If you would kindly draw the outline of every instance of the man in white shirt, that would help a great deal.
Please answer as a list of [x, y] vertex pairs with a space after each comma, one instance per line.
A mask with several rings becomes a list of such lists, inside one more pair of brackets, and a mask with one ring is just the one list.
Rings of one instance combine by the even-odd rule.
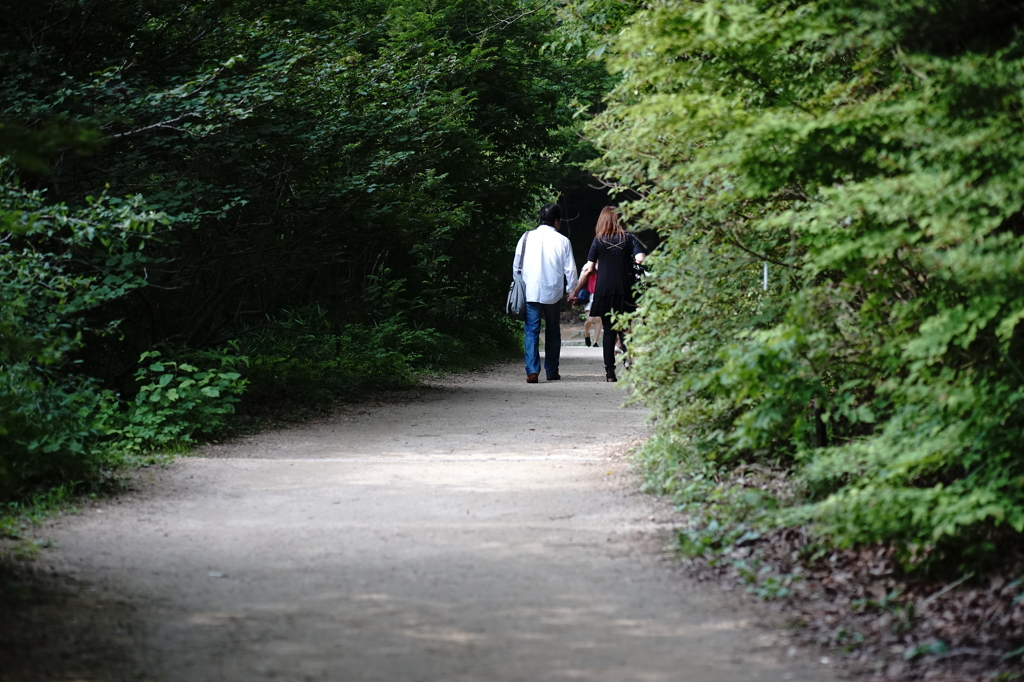
[[527, 383], [538, 383], [540, 365], [539, 340], [541, 320], [545, 323], [545, 353], [544, 364], [547, 381], [561, 379], [558, 371], [561, 341], [560, 318], [562, 295], [573, 290], [577, 281], [577, 270], [569, 239], [559, 233], [561, 211], [558, 204], [545, 204], [540, 211], [540, 225], [519, 239], [513, 261], [514, 271], [525, 242], [526, 246], [522, 267], [526, 293], [525, 356]]

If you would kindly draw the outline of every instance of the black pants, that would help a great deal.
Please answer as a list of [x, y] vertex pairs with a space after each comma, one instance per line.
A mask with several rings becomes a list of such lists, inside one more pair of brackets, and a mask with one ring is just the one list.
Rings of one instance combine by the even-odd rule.
[[625, 335], [624, 331], [617, 331], [613, 329], [611, 315], [607, 314], [601, 317], [603, 333], [603, 354], [606, 371], [606, 375], [610, 376], [614, 375], [615, 363], [615, 343], [617, 338], [621, 340], [621, 344], [624, 351], [626, 350]]

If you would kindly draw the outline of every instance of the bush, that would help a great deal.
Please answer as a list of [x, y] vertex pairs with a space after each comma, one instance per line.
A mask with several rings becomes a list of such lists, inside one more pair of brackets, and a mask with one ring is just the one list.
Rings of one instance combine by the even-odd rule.
[[139, 362], [154, 361], [136, 371], [135, 378], [141, 385], [135, 399], [120, 420], [123, 424], [109, 432], [117, 437], [113, 446], [118, 449], [140, 453], [194, 444], [196, 436], [212, 436], [227, 427], [227, 416], [234, 413], [234, 406], [248, 383], [234, 367], [238, 364], [247, 364], [247, 358], [212, 352], [202, 354], [216, 366], [203, 370], [186, 362], [161, 360], [161, 352], [149, 351], [142, 354]]
[[[1023, 373], [1020, 361], [1024, 281], [1024, 125], [1016, 112], [1023, 107], [1024, 18], [1016, 7], [993, 1], [784, 3], [731, 0], [700, 2], [650, 1], [612, 41], [609, 63], [621, 80], [588, 131], [603, 149], [596, 168], [622, 187], [643, 190], [624, 210], [637, 226], [658, 228], [666, 242], [650, 261], [657, 284], [645, 293], [634, 319], [632, 382], [651, 405], [662, 433], [683, 435], [675, 444], [688, 456], [719, 462], [782, 462], [794, 470], [805, 496], [798, 509], [773, 514], [772, 523], [814, 523], [820, 535], [841, 546], [879, 541], [899, 544], [908, 564], [995, 551], [985, 537], [1017, 537], [1024, 530]], [[770, 282], [762, 289], [766, 263]]]
[[22, 363], [4, 365], [0, 371], [0, 500], [15, 498], [39, 486], [62, 481], [82, 482], [96, 480], [104, 467], [110, 464], [109, 452], [101, 442], [109, 435], [108, 418], [111, 410], [116, 409], [118, 399], [109, 391], [101, 390], [94, 381], [83, 378], [63, 378]]
[[486, 338], [473, 345], [472, 338], [457, 338], [430, 328], [415, 328], [401, 312], [389, 311], [379, 323], [332, 323], [332, 315], [322, 308], [315, 307], [305, 310], [287, 311], [244, 333], [239, 347], [251, 358], [249, 378], [252, 384], [245, 400], [246, 411], [262, 411], [273, 405], [313, 404], [350, 399], [366, 389], [399, 388], [413, 384], [418, 373], [470, 366], [485, 358], [496, 357], [502, 354], [494, 342]]
[[148, 208], [140, 197], [91, 199], [86, 206], [75, 209], [59, 204], [45, 204], [42, 193], [20, 189], [14, 176], [0, 167], [0, 299], [5, 303], [0, 309], [0, 500], [32, 496], [37, 489], [68, 482], [89, 484], [101, 479], [103, 472], [124, 463], [126, 453], [142, 453], [193, 442], [195, 436], [211, 434], [222, 428], [246, 382], [232, 368], [246, 360], [223, 352], [190, 353], [202, 370], [186, 361], [160, 362], [160, 352], [143, 352], [140, 362], [151, 361], [135, 375], [141, 386], [134, 402], [126, 406], [117, 394], [93, 378], [81, 375], [75, 357], [91, 342], [97, 346], [110, 342], [118, 320], [101, 322], [129, 292], [146, 286], [147, 246], [156, 231], [172, 219]]
[[113, 324], [92, 324], [90, 314], [144, 285], [145, 247], [153, 232], [168, 218], [147, 208], [140, 198], [116, 199], [102, 196], [77, 209], [43, 202], [43, 193], [22, 190], [4, 163], [0, 162], [0, 315], [0, 498], [6, 499], [28, 493], [36, 487], [52, 483], [95, 480], [103, 468], [111, 464], [111, 453], [104, 443], [109, 435], [109, 420], [119, 407], [114, 392], [102, 389], [96, 380], [76, 374], [72, 355], [83, 347], [86, 335], [102, 338], [113, 330]]

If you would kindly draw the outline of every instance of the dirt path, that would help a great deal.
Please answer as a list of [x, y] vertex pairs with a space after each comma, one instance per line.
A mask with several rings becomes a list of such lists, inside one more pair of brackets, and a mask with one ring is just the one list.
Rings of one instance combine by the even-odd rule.
[[[40, 560], [42, 565], [85, 586], [86, 597], [65, 601], [63, 617], [114, 629], [94, 654], [104, 674], [61, 679], [247, 682], [269, 679], [402, 682], [677, 681], [830, 680], [833, 672], [813, 659], [787, 658], [780, 637], [757, 629], [743, 613], [681, 579], [659, 549], [664, 542], [653, 501], [637, 493], [620, 453], [644, 433], [644, 411], [620, 407], [625, 393], [605, 382], [597, 349], [564, 348], [561, 382], [526, 385], [518, 362], [433, 387], [413, 402], [348, 410], [329, 422], [212, 447], [157, 474], [148, 490], [58, 521], [45, 532], [59, 545]], [[116, 614], [99, 621], [84, 612]]]

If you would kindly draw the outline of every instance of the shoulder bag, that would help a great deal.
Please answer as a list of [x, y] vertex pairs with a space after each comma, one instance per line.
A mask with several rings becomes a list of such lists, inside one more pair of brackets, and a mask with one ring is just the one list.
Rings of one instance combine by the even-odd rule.
[[634, 242], [639, 243], [639, 239], [632, 233], [627, 233], [628, 242], [626, 246], [627, 254], [626, 253], [627, 279], [635, 287], [640, 287], [647, 284], [644, 280], [647, 274], [646, 269], [640, 264], [635, 261], [634, 248]]
[[525, 283], [522, 276], [523, 261], [525, 254], [529, 232], [526, 232], [523, 237], [523, 244], [518, 263], [514, 272], [512, 282], [509, 289], [506, 306], [506, 313], [512, 320], [525, 321], [526, 317], [526, 300]]

